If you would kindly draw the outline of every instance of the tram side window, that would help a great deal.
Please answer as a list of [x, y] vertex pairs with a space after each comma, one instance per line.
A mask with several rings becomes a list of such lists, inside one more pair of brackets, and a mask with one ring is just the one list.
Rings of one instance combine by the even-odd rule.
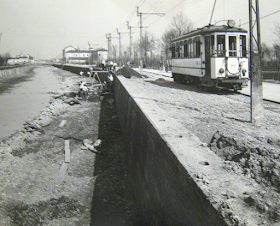
[[184, 57], [184, 49], [183, 42], [181, 42], [180, 47], [180, 57]]
[[225, 35], [217, 35], [217, 56], [220, 57], [224, 57], [225, 55]]
[[188, 56], [188, 43], [186, 40], [184, 43], [184, 58], [187, 58]]
[[193, 46], [192, 39], [189, 39], [188, 42], [188, 57], [193, 57]]
[[246, 36], [245, 35], [241, 35], [240, 38], [240, 45], [241, 57], [246, 57], [247, 56], [246, 41]]
[[237, 56], [236, 40], [236, 36], [229, 36], [229, 56]]
[[173, 46], [171, 47], [170, 48], [172, 58], [175, 58], [175, 47]]
[[193, 42], [194, 48], [194, 57], [200, 57], [200, 52], [201, 54], [200, 48], [201, 44], [200, 46], [200, 37], [196, 37], [195, 39], [194, 37], [194, 44]]
[[180, 56], [180, 46], [176, 46], [175, 57], [175, 58], [179, 58]]

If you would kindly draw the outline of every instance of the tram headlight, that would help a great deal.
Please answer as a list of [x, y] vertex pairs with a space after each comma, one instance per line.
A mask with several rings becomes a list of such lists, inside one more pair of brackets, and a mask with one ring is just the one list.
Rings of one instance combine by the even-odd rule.
[[219, 71], [220, 74], [223, 74], [225, 72], [223, 68], [220, 68]]
[[233, 20], [229, 20], [228, 19], [227, 24], [229, 27], [234, 27], [235, 25], [235, 21]]

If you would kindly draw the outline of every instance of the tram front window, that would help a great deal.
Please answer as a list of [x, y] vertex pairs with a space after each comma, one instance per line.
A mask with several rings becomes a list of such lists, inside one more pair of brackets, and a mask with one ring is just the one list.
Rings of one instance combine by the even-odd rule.
[[225, 55], [225, 35], [217, 35], [217, 56], [220, 57], [224, 57]]
[[247, 56], [246, 43], [246, 36], [245, 35], [241, 35], [240, 38], [240, 45], [241, 55], [242, 57], [246, 57]]
[[237, 56], [236, 41], [236, 36], [229, 36], [229, 56]]

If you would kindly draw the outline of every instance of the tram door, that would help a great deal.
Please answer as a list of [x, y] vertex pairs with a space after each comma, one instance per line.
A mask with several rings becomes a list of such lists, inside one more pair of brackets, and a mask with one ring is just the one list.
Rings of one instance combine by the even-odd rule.
[[204, 50], [205, 54], [205, 77], [211, 78], [211, 47], [210, 36], [205, 36], [205, 52]]

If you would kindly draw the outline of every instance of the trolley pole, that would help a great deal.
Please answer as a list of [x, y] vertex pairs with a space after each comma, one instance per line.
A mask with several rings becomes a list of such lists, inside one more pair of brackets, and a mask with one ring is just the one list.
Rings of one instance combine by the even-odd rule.
[[255, 2], [253, 5], [253, 0], [249, 0], [249, 10], [250, 44], [250, 78], [251, 82], [250, 86], [251, 94], [251, 122], [257, 126], [261, 126], [263, 121], [263, 93], [262, 80], [261, 57], [261, 51], [262, 53], [261, 44], [260, 26], [259, 5], [259, 1], [255, 0]]

